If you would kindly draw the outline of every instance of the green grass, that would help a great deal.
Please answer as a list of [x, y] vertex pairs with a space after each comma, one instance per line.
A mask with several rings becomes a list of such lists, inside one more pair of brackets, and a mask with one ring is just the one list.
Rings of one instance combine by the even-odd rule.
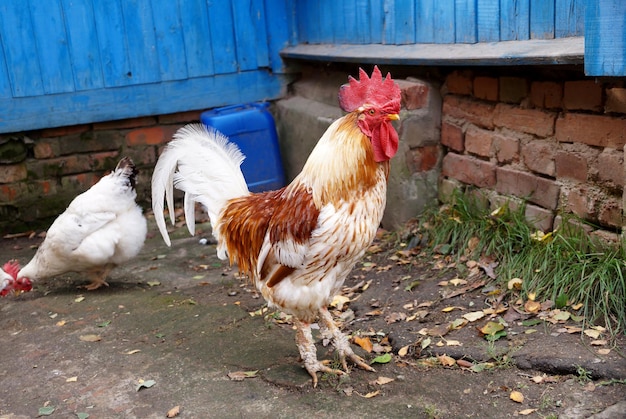
[[505, 290], [509, 279], [517, 277], [523, 279], [523, 294], [536, 293], [538, 299], [584, 304], [579, 314], [583, 316], [587, 326], [591, 323], [605, 326], [613, 336], [626, 330], [626, 242], [610, 244], [590, 236], [584, 230], [582, 221], [567, 216], [557, 231], [551, 233], [547, 239], [541, 241], [533, 238], [534, 229], [526, 222], [524, 204], [512, 210], [506, 205], [498, 211], [490, 212], [484, 200], [471, 195], [459, 194], [454, 195], [453, 203], [427, 213], [423, 220], [420, 230], [427, 234], [430, 250], [451, 255], [459, 259], [464, 256], [478, 261], [481, 256], [489, 256], [499, 262], [496, 269], [497, 279]]

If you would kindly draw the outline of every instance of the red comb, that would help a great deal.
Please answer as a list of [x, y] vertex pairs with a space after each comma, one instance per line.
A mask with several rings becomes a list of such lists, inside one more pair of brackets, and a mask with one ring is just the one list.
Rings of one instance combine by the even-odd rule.
[[379, 107], [389, 108], [390, 113], [397, 113], [400, 111], [401, 95], [401, 90], [388, 73], [384, 79], [378, 67], [375, 66], [370, 79], [367, 74], [361, 67], [359, 70], [359, 81], [350, 76], [348, 78], [349, 83], [341, 86], [339, 93], [339, 102], [342, 109], [347, 112], [351, 112], [366, 104], [375, 105]]
[[21, 268], [17, 260], [9, 260], [11, 261], [5, 263], [3, 266], [3, 270], [10, 275], [15, 279], [16, 279], [19, 272]]

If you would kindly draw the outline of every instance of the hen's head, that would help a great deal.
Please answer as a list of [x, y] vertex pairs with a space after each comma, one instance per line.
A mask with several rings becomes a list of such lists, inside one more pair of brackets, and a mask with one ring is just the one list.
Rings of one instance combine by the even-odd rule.
[[21, 268], [19, 264], [16, 260], [12, 260], [4, 264], [3, 270], [10, 278], [6, 277], [4, 286], [0, 290], [0, 296], [4, 296], [13, 291], [18, 294], [21, 292], [26, 292], [32, 290], [32, 284], [29, 278], [23, 277], [18, 279], [18, 274]]
[[371, 139], [375, 160], [379, 162], [391, 159], [398, 150], [398, 135], [390, 121], [399, 119], [401, 100], [401, 89], [391, 78], [389, 72], [383, 80], [383, 76], [376, 65], [370, 78], [364, 70], [360, 69], [359, 81], [350, 76], [349, 83], [342, 86], [339, 92], [339, 104], [345, 112], [359, 112], [358, 123], [362, 132]]

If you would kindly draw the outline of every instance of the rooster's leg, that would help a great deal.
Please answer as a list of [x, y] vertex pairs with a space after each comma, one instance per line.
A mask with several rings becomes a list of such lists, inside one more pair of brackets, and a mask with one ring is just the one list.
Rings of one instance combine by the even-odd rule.
[[109, 286], [110, 285], [106, 282], [106, 278], [114, 266], [107, 266], [99, 269], [95, 269], [87, 272], [87, 276], [88, 275], [92, 282], [82, 287], [88, 290], [94, 290], [99, 288], [104, 285]]
[[339, 355], [344, 370], [347, 371], [347, 366], [346, 359], [349, 359], [359, 367], [368, 371], [376, 371], [369, 365], [368, 365], [364, 359], [354, 353], [346, 336], [339, 329], [336, 325], [330, 313], [326, 307], [324, 307], [319, 310], [320, 320], [320, 327], [323, 332], [328, 332], [332, 338], [333, 344]]
[[317, 376], [317, 372], [328, 373], [339, 375], [345, 374], [343, 371], [330, 368], [325, 365], [317, 359], [317, 353], [310, 328], [310, 324], [296, 319], [295, 324], [297, 330], [296, 335], [296, 342], [305, 367], [313, 379], [313, 386], [316, 387], [318, 381]]

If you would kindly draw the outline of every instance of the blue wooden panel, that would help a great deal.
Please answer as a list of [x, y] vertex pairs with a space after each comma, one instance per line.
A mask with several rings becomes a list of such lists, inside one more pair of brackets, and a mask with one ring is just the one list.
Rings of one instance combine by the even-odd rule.
[[476, 0], [455, 0], [455, 42], [460, 43], [473, 43], [477, 42], [477, 21]]
[[368, 9], [369, 10], [370, 18], [369, 28], [370, 32], [370, 43], [383, 43], [383, 36], [385, 21], [386, 17], [384, 11], [384, 4], [379, 0], [370, 0], [370, 5]]
[[393, 41], [394, 44], [410, 44], [416, 42], [416, 5], [414, 0], [395, 0], [393, 10], [392, 17], [394, 22]]
[[30, 60], [39, 60], [43, 88], [46, 94], [50, 94], [74, 91], [73, 75], [71, 71], [72, 65], [68, 48], [68, 40], [66, 34], [62, 11], [58, 0], [50, 1], [31, 0], [29, 3], [32, 22], [32, 28], [35, 41], [36, 55], [31, 55]]
[[0, 133], [23, 131], [56, 126], [114, 120], [145, 115], [154, 115], [193, 110], [199, 110], [238, 103], [277, 99], [285, 94], [286, 81], [265, 71], [247, 72], [161, 83], [119, 87], [114, 89], [103, 89], [89, 93], [77, 92], [37, 97], [0, 100], [0, 108], [7, 111], [0, 114]]
[[180, 62], [185, 61], [189, 77], [197, 77], [211, 75], [215, 73], [213, 62], [212, 45], [212, 39], [209, 24], [209, 18], [206, 0], [181, 0], [179, 8], [182, 28], [184, 28], [183, 34], [184, 48], [179, 52], [180, 56]]
[[434, 2], [433, 7], [433, 25], [434, 29], [433, 38], [433, 43], [455, 43], [455, 27], [456, 23], [455, 18], [455, 0], [439, 0]]
[[555, 35], [557, 38], [583, 35], [584, 29], [584, 0], [555, 0]]
[[266, 11], [266, 24], [268, 32], [268, 46], [269, 52], [268, 54], [272, 71], [276, 73], [283, 73], [285, 69], [280, 55], [280, 51], [288, 46], [297, 44], [297, 26], [295, 13], [296, 7], [295, 0], [287, 0], [276, 3], [274, 0], [266, 0], [265, 13]]
[[[313, 14], [312, 17], [311, 25], [315, 25], [319, 27], [319, 33], [316, 33], [318, 42], [332, 43], [335, 42], [336, 16], [330, 5], [333, 4], [332, 0], [322, 0], [314, 6], [319, 9], [318, 13]], [[320, 19], [317, 21], [312, 19]]]
[[606, 0], [601, 2], [593, 1], [588, 1], [586, 5], [585, 32], [585, 54], [584, 65], [586, 74], [592, 76], [626, 76], [626, 27], [624, 22], [626, 14], [626, 2], [619, 0]]
[[[252, 0], [254, 14], [251, 17], [254, 33], [253, 38], [254, 48], [256, 52], [256, 66], [253, 68], [266, 67], [270, 67], [269, 47], [268, 43], [269, 35], [266, 20], [265, 6], [263, 0]], [[272, 25], [279, 25], [281, 22], [271, 22]]]
[[120, 4], [120, 0], [102, 0], [93, 2], [95, 26], [99, 43], [101, 62], [106, 87], [112, 87], [133, 84], [135, 81], [132, 76], [132, 70], [128, 55], [129, 55], [126, 38], [122, 8]]
[[500, 16], [501, 20], [500, 33], [500, 40], [504, 41], [513, 40], [525, 40], [530, 38], [530, 30], [529, 26], [530, 22], [530, 5], [529, 0], [500, 0]]
[[[135, 84], [158, 82], [160, 78], [159, 64], [156, 49], [156, 40], [154, 30], [154, 24], [152, 16], [152, 9], [150, 0], [124, 0], [121, 2], [124, 20], [125, 38], [128, 45], [131, 71], [130, 77]], [[157, 14], [163, 13], [159, 8], [156, 11]]]
[[104, 79], [102, 71], [97, 35], [94, 29], [95, 24], [93, 8], [90, 1], [84, 1], [62, 0], [63, 15], [65, 16], [65, 23], [68, 40], [68, 47], [71, 58], [75, 90], [84, 90], [104, 87]]
[[555, 23], [555, 4], [553, 1], [537, 0], [530, 0], [530, 39], [553, 39], [555, 35], [554, 25]]
[[354, 13], [346, 17], [346, 28], [348, 29], [348, 33], [354, 33], [354, 43], [363, 44], [372, 43], [372, 34], [370, 26], [372, 19], [370, 1], [368, 0], [354, 0], [353, 5]]
[[434, 43], [434, 33], [439, 29], [434, 26], [434, 2], [437, 0], [422, 0], [415, 3], [415, 13], [414, 11], [415, 19], [415, 42], [420, 43]]
[[181, 19], [178, 1], [165, 1], [153, 0], [151, 7], [155, 16], [154, 21], [154, 32], [156, 44], [156, 51], [160, 72], [160, 80], [166, 81], [183, 79], [188, 77], [184, 48], [185, 44], [183, 35], [184, 29], [181, 24]]
[[215, 47], [213, 50], [213, 63], [216, 74], [223, 74], [237, 71], [237, 54], [234, 34], [233, 29], [234, 25], [231, 7], [231, 2], [223, 1], [215, 1], [207, 0], [210, 30], [212, 43]]
[[[330, 26], [324, 27], [322, 26], [321, 13], [323, 8], [319, 7], [317, 0], [299, 0], [297, 4], [296, 14], [299, 22], [298, 29], [299, 30], [300, 42], [317, 43], [322, 42], [322, 36], [326, 37], [330, 32]], [[323, 22], [328, 25], [329, 21]]]
[[[236, 54], [236, 61], [240, 70], [249, 70], [257, 68], [257, 55], [256, 32], [255, 25], [259, 11], [258, 9], [259, 3], [252, 1], [248, 2], [232, 2], [232, 17]], [[265, 46], [264, 51], [260, 51], [267, 57], [267, 47]], [[266, 39], [267, 34], [263, 33], [261, 39]], [[219, 55], [219, 48], [214, 50]]]
[[36, 55], [35, 45], [29, 8], [24, 6], [23, 2], [9, 1], [0, 1], [0, 36], [3, 42], [4, 57], [6, 61], [6, 67], [11, 85], [13, 96], [18, 97], [42, 95], [44, 93], [39, 65], [39, 61], [35, 59]]
[[[11, 84], [9, 78], [6, 66], [4, 57], [0, 53], [0, 98], [7, 98], [12, 96], [11, 88]], [[2, 39], [0, 34], [0, 47], [2, 44]]]
[[498, 1], [490, 0], [476, 0], [477, 8], [477, 33], [479, 42], [492, 42], [500, 40], [500, 9]]

